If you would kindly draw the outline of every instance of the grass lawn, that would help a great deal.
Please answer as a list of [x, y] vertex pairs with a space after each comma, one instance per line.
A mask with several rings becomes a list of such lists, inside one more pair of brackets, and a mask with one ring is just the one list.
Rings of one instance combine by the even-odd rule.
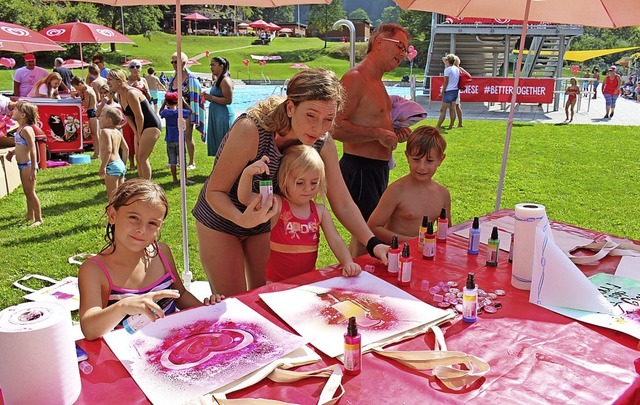
[[[519, 202], [534, 202], [544, 204], [551, 219], [634, 239], [640, 239], [640, 216], [637, 209], [640, 193], [636, 175], [640, 170], [636, 152], [640, 149], [640, 140], [631, 127], [533, 124], [516, 123], [514, 127], [502, 203], [502, 208], [512, 208]], [[77, 268], [67, 263], [67, 257], [78, 253], [97, 252], [103, 245], [106, 196], [103, 182], [97, 177], [98, 162], [39, 171], [37, 191], [42, 203], [44, 224], [36, 229], [19, 224], [26, 211], [24, 196], [20, 188], [0, 200], [0, 309], [22, 302], [22, 292], [11, 286], [12, 282], [28, 273], [36, 273], [58, 278], [76, 274]], [[436, 175], [436, 179], [451, 190], [453, 223], [457, 223], [493, 211], [505, 133], [505, 122], [466, 120], [464, 129], [454, 129], [446, 133], [448, 144], [447, 157]], [[154, 179], [168, 192], [170, 211], [160, 238], [171, 246], [179, 269], [183, 264], [179, 185], [172, 183], [169, 170], [164, 168], [166, 161], [164, 141], [160, 140], [153, 154]], [[187, 206], [190, 211], [212, 164], [212, 158], [207, 157], [205, 145], [199, 142], [197, 146], [197, 170], [187, 173], [197, 183], [187, 188]], [[190, 264], [196, 279], [205, 280], [199, 261], [194, 219], [188, 212]], [[406, 174], [408, 170], [402, 144], [395, 153], [398, 166], [391, 173], [392, 181]], [[323, 266], [337, 261], [323, 243], [318, 266]], [[435, 120], [425, 120], [426, 124], [435, 125]], [[347, 238], [343, 228], [340, 232]]]

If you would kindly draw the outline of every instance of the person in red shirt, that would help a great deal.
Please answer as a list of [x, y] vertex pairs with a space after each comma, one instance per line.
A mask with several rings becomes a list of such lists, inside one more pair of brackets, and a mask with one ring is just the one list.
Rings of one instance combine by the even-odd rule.
[[603, 85], [602, 90], [606, 103], [606, 112], [604, 118], [612, 118], [614, 114], [617, 99], [620, 94], [622, 84], [622, 80], [620, 76], [616, 72], [616, 66], [611, 66], [605, 79]]

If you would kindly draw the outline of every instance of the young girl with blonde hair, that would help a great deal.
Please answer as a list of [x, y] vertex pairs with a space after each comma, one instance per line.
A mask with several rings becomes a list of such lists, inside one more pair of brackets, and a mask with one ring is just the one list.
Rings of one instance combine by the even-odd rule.
[[42, 224], [41, 203], [35, 192], [36, 184], [36, 176], [38, 168], [38, 162], [34, 127], [39, 120], [38, 110], [36, 105], [23, 101], [18, 101], [15, 106], [12, 117], [19, 125], [15, 132], [14, 138], [15, 148], [11, 156], [15, 155], [20, 174], [20, 177], [27, 203], [27, 215], [23, 222], [31, 222], [31, 226], [38, 226]]
[[[271, 252], [266, 267], [266, 282], [275, 282], [310, 271], [315, 271], [321, 228], [330, 247], [343, 266], [342, 275], [347, 276], [357, 276], [361, 271], [360, 266], [353, 261], [346, 245], [338, 233], [328, 210], [324, 205], [314, 202], [314, 199], [325, 200], [326, 193], [325, 165], [320, 155], [313, 147], [305, 145], [294, 145], [285, 150], [278, 172], [278, 183], [280, 187], [280, 195], [273, 196], [278, 202], [275, 214], [271, 219], [270, 248]], [[248, 205], [256, 195], [252, 191], [254, 175], [259, 177], [262, 173], [269, 173], [269, 158], [265, 156], [246, 168], [243, 172], [240, 180], [238, 196], [241, 203]]]

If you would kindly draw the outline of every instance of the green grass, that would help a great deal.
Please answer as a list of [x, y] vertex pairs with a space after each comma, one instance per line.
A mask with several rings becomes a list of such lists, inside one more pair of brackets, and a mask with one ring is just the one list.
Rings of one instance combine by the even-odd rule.
[[[512, 208], [519, 202], [533, 202], [545, 204], [549, 218], [632, 239], [640, 239], [640, 217], [637, 213], [637, 202], [640, 198], [636, 175], [640, 170], [636, 151], [640, 149], [640, 140], [631, 127], [570, 125], [565, 126], [515, 123], [513, 130], [502, 203], [502, 208]], [[11, 286], [12, 282], [28, 273], [37, 273], [59, 278], [76, 274], [77, 267], [67, 264], [67, 257], [78, 253], [96, 252], [103, 246], [105, 193], [104, 185], [97, 175], [98, 162], [39, 171], [37, 192], [42, 202], [45, 223], [39, 228], [27, 228], [19, 223], [26, 213], [24, 197], [20, 188], [0, 200], [0, 309], [22, 302], [22, 292]], [[465, 129], [455, 129], [447, 132], [447, 157], [436, 175], [436, 180], [447, 186], [451, 191], [453, 223], [457, 223], [493, 211], [505, 134], [505, 123], [496, 121], [465, 121]], [[153, 154], [154, 178], [167, 192], [170, 203], [170, 212], [160, 238], [171, 246], [179, 268], [183, 268], [179, 186], [173, 184], [166, 163], [164, 143], [160, 140]], [[205, 144], [197, 143], [197, 169], [188, 175], [199, 184], [187, 187], [187, 209], [192, 209], [203, 182], [212, 167], [212, 158], [207, 157]], [[191, 267], [196, 279], [205, 280], [198, 256], [197, 240], [193, 217], [188, 212], [189, 252]], [[398, 166], [391, 173], [392, 181], [406, 174], [408, 170], [402, 144], [395, 153]], [[335, 259], [323, 242], [318, 266], [334, 263]], [[346, 232], [339, 226], [340, 233], [346, 238]], [[434, 125], [435, 121], [427, 119], [426, 124]]]
[[[260, 80], [262, 72], [272, 80], [284, 80], [292, 76], [297, 70], [288, 66], [293, 63], [304, 63], [311, 67], [324, 67], [334, 70], [339, 77], [349, 69], [348, 44], [328, 41], [326, 50], [324, 40], [317, 38], [277, 38], [269, 45], [250, 45], [256, 37], [238, 37], [196, 36], [182, 36], [182, 49], [190, 58], [209, 51], [210, 57], [221, 56], [229, 59], [231, 76], [235, 79], [246, 80]], [[111, 68], [120, 67], [125, 60], [136, 58], [150, 60], [156, 71], [173, 71], [170, 62], [171, 56], [176, 50], [175, 35], [158, 32], [154, 32], [149, 40], [141, 35], [128, 35], [136, 44], [116, 44], [116, 53], [111, 53], [108, 44], [102, 44], [102, 48], [94, 47], [104, 54], [107, 66]], [[13, 90], [11, 72], [4, 68], [0, 68], [0, 90]], [[406, 60], [401, 67], [385, 76], [386, 80], [399, 80], [403, 76], [409, 74], [409, 65]], [[283, 61], [269, 61], [264, 67], [260, 67], [257, 61], [251, 59], [251, 55], [280, 55]], [[210, 73], [209, 65], [203, 57], [198, 65], [191, 66], [190, 70], [201, 73]], [[93, 52], [84, 52], [85, 61], [90, 61]], [[17, 64], [16, 68], [22, 66], [21, 56], [16, 56]], [[74, 58], [79, 59], [79, 55], [66, 55], [62, 58]], [[245, 67], [242, 62], [246, 59], [251, 60], [249, 66]], [[366, 47], [366, 43], [357, 43], [358, 48]], [[420, 74], [421, 69], [416, 67], [413, 73]], [[74, 69], [75, 74], [81, 75], [81, 69]]]

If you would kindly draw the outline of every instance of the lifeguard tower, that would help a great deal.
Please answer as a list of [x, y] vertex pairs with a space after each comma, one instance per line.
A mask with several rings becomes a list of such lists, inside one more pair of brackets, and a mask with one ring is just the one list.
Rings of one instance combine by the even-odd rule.
[[[431, 37], [424, 74], [424, 94], [430, 94], [430, 77], [443, 75], [444, 66], [441, 58], [448, 53], [455, 53], [461, 60], [461, 64], [473, 77], [507, 77], [509, 72], [514, 70], [508, 64], [516, 62], [510, 58], [521, 36], [522, 21], [480, 18], [456, 18], [432, 13]], [[543, 78], [561, 78], [563, 58], [572, 38], [583, 34], [583, 26], [549, 24], [544, 22], [529, 21], [526, 39], [528, 52], [523, 57], [522, 77]]]

